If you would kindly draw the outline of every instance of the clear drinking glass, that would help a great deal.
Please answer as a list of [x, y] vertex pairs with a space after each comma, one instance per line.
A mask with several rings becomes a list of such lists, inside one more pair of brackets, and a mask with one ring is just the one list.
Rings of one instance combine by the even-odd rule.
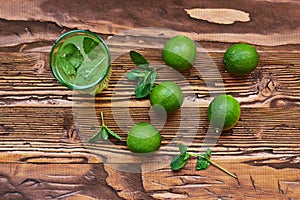
[[76, 90], [94, 95], [107, 88], [109, 83], [111, 73], [110, 58], [110, 53], [106, 44], [102, 38], [95, 33], [85, 30], [74, 30], [63, 34], [56, 41], [53, 45], [50, 55], [50, 67], [55, 78], [63, 85], [71, 89]]

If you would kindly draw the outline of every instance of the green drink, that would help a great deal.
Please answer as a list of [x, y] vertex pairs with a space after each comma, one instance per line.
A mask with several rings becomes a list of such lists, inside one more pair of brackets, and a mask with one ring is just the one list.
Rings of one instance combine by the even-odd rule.
[[65, 33], [57, 39], [52, 48], [50, 55], [50, 66], [53, 74], [58, 81], [63, 85], [71, 89], [77, 90], [94, 95], [95, 95], [104, 89], [108, 87], [111, 72], [110, 61], [110, 54], [107, 46], [103, 40], [96, 34], [85, 30], [76, 30]]

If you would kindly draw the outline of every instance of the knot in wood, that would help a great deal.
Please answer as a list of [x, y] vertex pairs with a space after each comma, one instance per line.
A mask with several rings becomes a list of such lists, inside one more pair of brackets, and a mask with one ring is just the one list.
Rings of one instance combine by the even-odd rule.
[[71, 127], [66, 130], [66, 135], [69, 141], [74, 143], [79, 141], [78, 130], [75, 126], [76, 125], [72, 124]]
[[276, 91], [277, 84], [276, 82], [271, 74], [270, 74], [266, 76], [263, 76], [259, 83], [258, 87], [259, 93], [260, 95], [261, 93], [261, 96], [265, 97], [269, 97], [273, 95]]
[[34, 68], [37, 74], [41, 74], [44, 73], [45, 69], [45, 61], [43, 60], [38, 60], [34, 66]]

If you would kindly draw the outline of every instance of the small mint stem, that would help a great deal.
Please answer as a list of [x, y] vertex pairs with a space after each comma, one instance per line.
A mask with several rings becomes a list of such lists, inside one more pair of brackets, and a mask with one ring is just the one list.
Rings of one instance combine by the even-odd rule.
[[106, 125], [104, 123], [104, 121], [103, 112], [101, 110], [100, 114], [101, 116], [102, 126]]
[[208, 160], [210, 163], [224, 172], [236, 179], [238, 179], [238, 177], [232, 173], [227, 170], [216, 163], [212, 161], [209, 159]]
[[198, 157], [199, 156], [204, 159], [206, 160], [219, 169], [229, 175], [236, 179], [238, 179], [238, 177], [224, 168], [213, 161], [209, 159], [205, 158], [205, 156], [198, 154], [190, 154], [190, 156]]

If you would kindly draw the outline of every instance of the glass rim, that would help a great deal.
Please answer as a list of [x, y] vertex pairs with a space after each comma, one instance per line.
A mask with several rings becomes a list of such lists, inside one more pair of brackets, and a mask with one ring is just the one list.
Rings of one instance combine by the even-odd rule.
[[[96, 86], [102, 82], [106, 77], [109, 73], [110, 67], [111, 67], [111, 63], [110, 52], [108, 47], [105, 41], [97, 34], [88, 30], [72, 30], [67, 32], [66, 32], [59, 36], [55, 42], [53, 44], [50, 53], [50, 59], [49, 63], [50, 65], [51, 71], [54, 76], [59, 83], [73, 90], [83, 90], [90, 89]], [[97, 38], [101, 43], [104, 47], [108, 56], [108, 64], [104, 73], [104, 76], [100, 77], [99, 80], [94, 83], [94, 84], [86, 86], [78, 86], [70, 84], [68, 84], [68, 82], [61, 79], [58, 74], [54, 71], [55, 66], [52, 62], [53, 58], [53, 53], [59, 42], [67, 36], [75, 33], [85, 33], [89, 35], [91, 35]]]

